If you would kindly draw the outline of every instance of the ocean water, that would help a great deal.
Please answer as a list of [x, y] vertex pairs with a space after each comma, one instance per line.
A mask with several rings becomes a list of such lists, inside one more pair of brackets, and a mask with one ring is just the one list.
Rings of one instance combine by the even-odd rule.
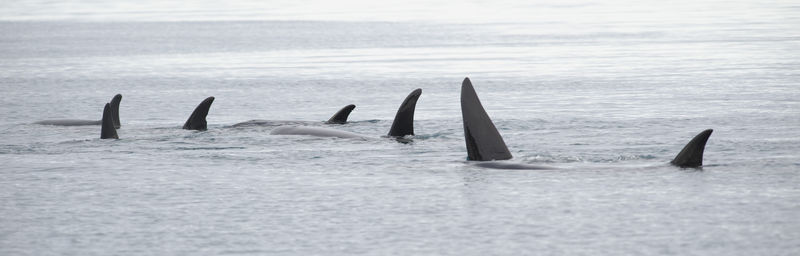
[[[800, 5], [794, 1], [492, 1], [330, 2], [324, 1], [207, 1], [183, 2], [143, 1], [10, 1], [0, 4], [0, 255], [417, 255], [796, 255], [800, 253], [800, 31]], [[511, 162], [551, 166], [555, 170], [504, 170], [479, 168], [466, 161], [459, 97], [461, 81], [468, 76], [515, 158]], [[253, 119], [323, 121], [346, 104], [357, 104], [348, 123], [334, 128], [372, 136], [367, 140], [268, 135], [273, 127], [230, 127], [236, 123]], [[103, 105], [116, 93], [122, 93], [120, 140], [99, 140], [99, 126], [65, 127], [31, 124], [38, 120], [65, 118], [100, 119]], [[407, 145], [385, 138], [399, 103], [416, 87], [424, 90], [416, 108], [415, 137]], [[709, 127], [715, 130], [707, 145], [703, 169], [680, 169], [667, 164], [694, 135]], [[207, 96], [217, 97], [208, 116], [209, 131], [188, 131], [179, 129], [197, 104]]]

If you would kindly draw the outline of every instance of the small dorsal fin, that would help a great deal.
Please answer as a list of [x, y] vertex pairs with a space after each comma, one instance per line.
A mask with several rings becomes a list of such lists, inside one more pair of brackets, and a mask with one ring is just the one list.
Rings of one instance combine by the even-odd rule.
[[671, 164], [681, 167], [699, 167], [703, 165], [703, 155], [705, 146], [708, 139], [712, 133], [714, 129], [707, 129], [694, 137], [680, 152], [671, 162]]
[[210, 107], [213, 102], [215, 98], [213, 96], [207, 98], [200, 103], [195, 109], [186, 122], [183, 127], [183, 129], [192, 130], [198, 130], [203, 131], [207, 129], [207, 124], [206, 117], [209, 111]]
[[415, 109], [417, 101], [421, 94], [422, 90], [418, 88], [410, 93], [405, 99], [399, 107], [389, 132], [388, 136], [398, 137], [402, 137], [408, 135], [414, 135], [414, 128], [413, 126]]
[[118, 129], [121, 127], [119, 115], [119, 108], [122, 97], [122, 95], [120, 94], [116, 94], [112, 99], [110, 102], [111, 109], [112, 113], [113, 123], [115, 128]]
[[462, 84], [461, 95], [461, 106], [466, 145], [468, 154], [468, 160], [480, 161], [503, 160], [513, 158], [507, 147], [503, 139], [483, 107], [473, 87], [469, 78], [465, 78]]
[[113, 114], [111, 108], [110, 103], [106, 103], [103, 113], [101, 124], [101, 139], [117, 139], [119, 138], [113, 123]]
[[351, 104], [344, 107], [337, 112], [325, 123], [330, 124], [344, 124], [346, 123], [350, 113], [353, 111], [356, 106], [353, 104]]

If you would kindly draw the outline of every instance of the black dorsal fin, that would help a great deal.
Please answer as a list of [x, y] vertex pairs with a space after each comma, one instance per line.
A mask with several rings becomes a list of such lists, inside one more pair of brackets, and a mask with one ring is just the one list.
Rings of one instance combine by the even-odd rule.
[[694, 137], [678, 154], [670, 163], [677, 166], [682, 167], [699, 167], [703, 165], [703, 155], [705, 146], [708, 139], [712, 133], [714, 129], [707, 129]]
[[113, 117], [112, 108], [109, 103], [106, 103], [103, 113], [101, 124], [101, 139], [118, 139], [118, 135], [114, 126], [113, 121]]
[[116, 94], [112, 99], [110, 102], [114, 127], [118, 130], [121, 126], [119, 115], [119, 108], [122, 97], [122, 95], [120, 94]]
[[461, 106], [466, 145], [468, 154], [468, 160], [480, 161], [503, 160], [513, 158], [507, 147], [503, 139], [483, 107], [469, 79], [465, 78], [462, 84], [461, 93]]
[[346, 123], [350, 113], [353, 111], [356, 106], [353, 104], [351, 104], [344, 107], [337, 112], [325, 123], [330, 124], [344, 124]]
[[195, 109], [186, 122], [183, 127], [183, 129], [192, 130], [198, 130], [203, 131], [207, 129], [207, 125], [206, 116], [208, 115], [210, 107], [213, 102], [215, 98], [213, 96], [207, 98], [200, 103]]
[[421, 94], [422, 90], [418, 88], [410, 93], [399, 107], [389, 132], [387, 136], [400, 137], [410, 135], [414, 135], [414, 128], [413, 126], [415, 109], [417, 101]]

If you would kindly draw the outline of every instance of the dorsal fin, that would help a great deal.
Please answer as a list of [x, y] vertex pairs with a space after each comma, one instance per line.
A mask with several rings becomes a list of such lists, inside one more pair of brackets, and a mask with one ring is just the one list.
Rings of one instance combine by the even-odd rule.
[[118, 139], [118, 135], [114, 126], [113, 121], [113, 117], [112, 108], [109, 103], [106, 103], [103, 113], [101, 124], [101, 139]]
[[183, 127], [183, 129], [192, 130], [198, 130], [203, 131], [207, 129], [207, 124], [206, 117], [209, 111], [210, 107], [213, 102], [215, 98], [213, 96], [207, 98], [200, 103], [195, 109], [186, 122]]
[[707, 129], [694, 137], [680, 152], [670, 163], [677, 166], [682, 167], [699, 167], [703, 165], [703, 155], [705, 146], [708, 139], [712, 133], [714, 129]]
[[410, 93], [399, 107], [389, 132], [387, 136], [402, 137], [408, 135], [414, 135], [414, 130], [413, 125], [415, 108], [417, 101], [421, 94], [422, 90], [418, 88]]
[[469, 79], [465, 78], [462, 84], [461, 95], [461, 106], [466, 145], [468, 154], [468, 160], [480, 161], [503, 160], [513, 158], [502, 138], [488, 115], [485, 111]]
[[343, 124], [347, 123], [347, 120], [349, 115], [356, 106], [352, 104], [351, 104], [344, 107], [337, 112], [325, 123], [330, 124]]
[[110, 102], [111, 109], [112, 113], [113, 123], [115, 128], [118, 129], [121, 127], [119, 115], [119, 106], [122, 98], [122, 94], [116, 94], [112, 99]]

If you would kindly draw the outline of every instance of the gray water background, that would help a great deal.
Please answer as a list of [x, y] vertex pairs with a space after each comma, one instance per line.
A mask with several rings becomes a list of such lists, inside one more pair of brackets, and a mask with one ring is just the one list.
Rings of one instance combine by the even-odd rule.
[[[532, 254], [555, 255], [797, 255], [800, 250], [800, 5], [792, 1], [628, 1], [480, 2], [427, 1], [411, 2], [234, 1], [229, 3], [134, 1], [3, 1], [0, 10], [0, 255], [248, 255], [435, 254], [441, 255]], [[466, 162], [459, 99], [460, 81], [468, 75], [517, 162], [560, 168], [534, 171], [482, 169]], [[345, 104], [357, 104], [349, 123], [335, 128], [373, 136], [371, 140], [268, 135], [272, 127], [230, 128], [234, 123], [255, 119], [323, 121]], [[58, 127], [31, 124], [38, 120], [62, 118], [100, 119], [102, 106], [116, 93], [122, 93], [120, 140], [99, 140], [100, 127]], [[402, 99], [415, 88], [424, 89], [416, 110], [414, 143], [402, 144], [383, 138]], [[707, 144], [704, 169], [679, 169], [667, 164], [691, 137], [708, 127], [716, 130]], [[208, 132], [179, 130], [195, 106], [208, 95], [217, 97], [208, 117]]]

